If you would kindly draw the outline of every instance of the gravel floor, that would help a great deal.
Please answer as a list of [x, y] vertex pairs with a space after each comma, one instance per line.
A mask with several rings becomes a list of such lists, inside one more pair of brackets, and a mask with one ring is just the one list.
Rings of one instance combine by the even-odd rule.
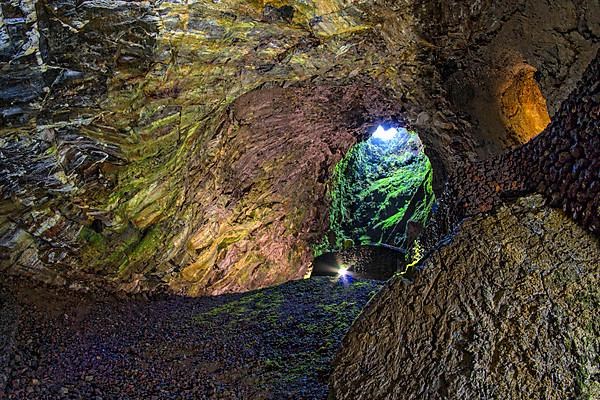
[[0, 398], [17, 399], [326, 399], [331, 360], [346, 330], [368, 300], [381, 286], [381, 282], [362, 280], [343, 282], [336, 278], [319, 277], [243, 294], [203, 298], [170, 297], [148, 300], [118, 299], [107, 296], [94, 296], [15, 283], [6, 283], [0, 306], [0, 320], [10, 320], [13, 326], [0, 329], [0, 346], [5, 352], [0, 370]]

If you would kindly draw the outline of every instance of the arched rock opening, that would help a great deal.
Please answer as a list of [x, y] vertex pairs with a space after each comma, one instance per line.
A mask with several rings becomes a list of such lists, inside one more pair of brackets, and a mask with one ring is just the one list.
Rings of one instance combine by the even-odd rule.
[[324, 238], [313, 246], [315, 258], [311, 275], [334, 275], [342, 268], [357, 276], [381, 279], [387, 279], [395, 273], [404, 271], [413, 245], [425, 227], [436, 204], [433, 188], [433, 173], [432, 166], [417, 132], [408, 130], [397, 123], [390, 122], [371, 127], [366, 139], [354, 145], [335, 167], [329, 183], [329, 226]]
[[330, 184], [329, 195], [331, 203], [329, 215], [329, 230], [323, 242], [319, 244], [326, 250], [340, 250], [357, 245], [386, 245], [407, 250], [427, 223], [436, 199], [432, 189], [433, 174], [431, 164], [425, 153], [423, 145], [416, 132], [390, 125], [387, 129], [380, 125], [376, 128], [371, 128], [370, 136], [365, 140], [353, 146], [336, 166]]

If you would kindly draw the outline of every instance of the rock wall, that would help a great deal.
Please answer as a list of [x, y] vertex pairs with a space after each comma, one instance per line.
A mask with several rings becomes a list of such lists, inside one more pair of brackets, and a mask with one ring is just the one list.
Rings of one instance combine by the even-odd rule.
[[189, 176], [189, 197], [184, 200], [194, 211], [193, 218], [195, 229], [187, 244], [188, 252], [181, 274], [170, 281], [171, 289], [185, 289], [188, 294], [203, 294], [207, 287], [214, 293], [275, 284], [302, 277], [313, 259], [309, 244], [319, 241], [327, 225], [327, 176], [335, 164], [375, 118], [393, 115], [395, 106], [367, 82], [356, 86], [297, 89], [268, 89], [252, 92], [237, 99], [229, 109], [229, 120], [222, 125], [223, 138], [214, 150], [214, 156], [205, 165], [189, 166], [192, 171], [202, 171], [199, 176]]
[[291, 9], [284, 4], [236, 1], [148, 2], [83, 1], [75, 2], [48, 0], [36, 2], [0, 2], [0, 47], [1, 51], [0, 130], [0, 240], [2, 273], [19, 274], [53, 283], [76, 287], [100, 284], [131, 291], [165, 288], [186, 294], [208, 294], [251, 289], [302, 276], [310, 264], [310, 240], [325, 231], [327, 217], [323, 207], [326, 182], [336, 160], [374, 124], [388, 120], [422, 121], [428, 128], [423, 138], [440, 170], [449, 169], [450, 162], [472, 152], [469, 138], [460, 132], [465, 123], [455, 118], [444, 98], [427, 94], [435, 85], [422, 86], [432, 68], [418, 63], [409, 4], [393, 9], [374, 3], [361, 8], [348, 1], [290, 2]]
[[[600, 29], [600, 5], [598, 1], [573, 0], [548, 2], [521, 0], [502, 1], [478, 0], [469, 2], [436, 0], [417, 3], [415, 11], [421, 22], [421, 36], [432, 49], [430, 62], [439, 66], [442, 83], [455, 107], [469, 116], [476, 126], [476, 142], [478, 153], [485, 158], [497, 155], [508, 147], [521, 144], [542, 130], [548, 118], [543, 116], [546, 100], [548, 112], [552, 117], [560, 105], [575, 88], [578, 80], [599, 49]], [[537, 101], [538, 105], [521, 103], [522, 99], [510, 96], [511, 91], [525, 76], [532, 91], [541, 90], [545, 98]], [[539, 108], [534, 115], [522, 115], [520, 126], [515, 126], [512, 113], [525, 106], [530, 114], [534, 106]], [[522, 129], [532, 130], [524, 136]], [[533, 122], [523, 124], [527, 120]]]
[[[419, 132], [434, 171], [433, 189], [440, 193], [448, 173], [477, 158], [475, 148], [479, 140], [466, 115], [456, 115], [447, 99], [435, 49], [424, 41], [422, 32], [435, 32], [439, 22], [451, 18], [431, 5], [434, 15], [418, 12], [417, 2], [384, 0], [361, 2], [342, 0], [272, 2], [227, 0], [216, 3], [210, 0], [148, 2], [28, 0], [0, 2], [0, 268], [2, 273], [19, 274], [49, 282], [77, 287], [100, 284], [131, 291], [165, 288], [186, 294], [206, 294], [253, 289], [303, 275], [309, 266], [310, 242], [325, 231], [324, 192], [334, 162], [374, 124], [386, 121], [402, 122]], [[497, 6], [481, 4], [482, 15], [497, 15]], [[594, 36], [590, 33], [580, 47], [587, 49]]]
[[506, 200], [530, 193], [536, 192], [544, 194], [549, 201], [550, 206], [560, 208], [582, 226], [597, 235], [600, 231], [600, 177], [598, 173], [600, 169], [600, 92], [598, 78], [600, 71], [600, 53], [588, 67], [577, 88], [563, 104], [546, 130], [526, 144], [494, 158], [470, 164], [450, 176], [446, 193], [441, 197], [439, 209], [423, 238], [427, 248], [432, 249], [440, 239], [454, 228], [463, 218], [491, 210]]
[[[600, 329], [593, 314], [600, 297], [597, 283], [600, 276], [599, 210], [598, 175], [600, 160], [598, 143], [600, 128], [599, 74], [600, 59], [597, 55], [585, 72], [577, 88], [561, 106], [546, 130], [526, 144], [494, 158], [470, 164], [452, 174], [438, 212], [423, 238], [430, 253], [418, 267], [412, 283], [396, 276], [372, 301], [350, 330], [336, 361], [331, 383], [331, 398], [342, 399], [500, 398], [594, 398], [600, 395], [600, 385], [595, 366], [600, 356], [598, 337]], [[533, 192], [542, 193], [528, 197], [521, 197]]]
[[600, 394], [597, 367], [600, 354], [600, 328], [596, 314], [600, 293], [597, 282], [600, 276], [600, 244], [596, 237], [575, 224], [561, 211], [548, 207], [540, 195], [520, 199], [488, 215], [480, 215], [465, 221], [450, 243], [442, 247], [424, 262], [412, 282], [394, 277], [372, 300], [350, 329], [337, 356], [330, 384], [330, 399], [362, 399], [485, 398], [542, 398], [546, 399], [595, 398]]

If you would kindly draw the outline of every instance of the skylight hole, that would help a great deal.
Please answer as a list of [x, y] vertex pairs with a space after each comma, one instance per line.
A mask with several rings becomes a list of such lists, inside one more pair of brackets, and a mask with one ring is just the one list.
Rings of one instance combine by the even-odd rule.
[[390, 246], [406, 251], [427, 223], [435, 203], [435, 198], [432, 187], [433, 174], [431, 164], [425, 153], [425, 149], [417, 133], [399, 125], [382, 123], [368, 131], [367, 139], [355, 145], [337, 165], [331, 180], [330, 196], [331, 200], [329, 231], [324, 239], [315, 249], [316, 255], [331, 251], [342, 251], [352, 247], [380, 245]]

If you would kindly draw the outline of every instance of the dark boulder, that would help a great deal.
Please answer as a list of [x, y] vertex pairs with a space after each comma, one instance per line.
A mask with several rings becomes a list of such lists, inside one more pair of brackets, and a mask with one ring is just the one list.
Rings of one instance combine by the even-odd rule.
[[600, 327], [597, 313], [600, 296], [598, 281], [600, 274], [600, 247], [597, 238], [577, 225], [561, 211], [548, 207], [540, 195], [521, 199], [487, 216], [478, 216], [464, 222], [450, 244], [440, 248], [426, 260], [412, 282], [393, 278], [370, 303], [351, 328], [336, 359], [330, 383], [330, 399], [367, 400], [386, 399], [542, 399], [595, 398], [600, 395], [600, 383], [596, 372], [600, 355]]

